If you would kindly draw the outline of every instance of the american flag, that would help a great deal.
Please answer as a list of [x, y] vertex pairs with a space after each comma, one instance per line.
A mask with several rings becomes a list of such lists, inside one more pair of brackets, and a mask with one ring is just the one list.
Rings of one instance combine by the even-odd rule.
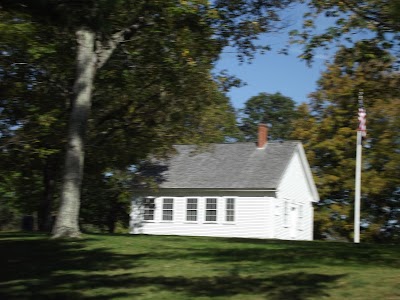
[[359, 108], [358, 113], [358, 118], [359, 122], [358, 131], [360, 131], [362, 132], [362, 136], [365, 137], [366, 135], [366, 112], [364, 108]]

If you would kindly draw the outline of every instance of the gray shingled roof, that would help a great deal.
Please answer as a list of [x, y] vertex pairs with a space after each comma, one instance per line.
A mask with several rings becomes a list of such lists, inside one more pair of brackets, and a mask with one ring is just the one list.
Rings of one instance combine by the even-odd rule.
[[199, 149], [193, 145], [179, 145], [175, 146], [177, 153], [167, 160], [162, 161], [158, 161], [149, 168], [147, 174], [157, 178], [160, 188], [172, 188], [195, 189], [199, 188], [218, 189], [276, 189], [283, 174], [299, 142], [291, 141], [285, 142], [269, 142], [264, 149], [258, 149], [254, 143], [216, 144], [212, 144], [204, 149]]

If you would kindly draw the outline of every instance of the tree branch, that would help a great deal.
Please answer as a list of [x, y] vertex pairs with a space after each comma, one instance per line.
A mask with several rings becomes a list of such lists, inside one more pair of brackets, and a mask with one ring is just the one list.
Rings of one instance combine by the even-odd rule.
[[399, 27], [394, 24], [389, 23], [385, 20], [384, 15], [378, 13], [374, 13], [368, 10], [366, 11], [361, 9], [356, 5], [347, 0], [343, 0], [343, 3], [353, 12], [358, 16], [363, 19], [367, 21], [371, 21], [374, 22], [385, 29], [390, 31], [399, 30]]
[[[128, 110], [128, 108], [137, 100], [133, 97], [132, 99], [125, 104], [119, 107], [118, 107], [114, 110], [108, 112], [99, 118], [99, 119], [96, 123], [95, 127], [97, 128], [104, 124], [107, 121], [113, 116], [118, 115], [120, 115]], [[154, 80], [141, 87], [138, 93], [137, 94], [154, 84], [157, 80]], [[140, 104], [137, 108], [141, 108]], [[142, 105], [145, 105], [145, 102], [143, 102]]]
[[96, 41], [96, 52], [98, 58], [96, 68], [99, 69], [107, 62], [114, 51], [120, 44], [128, 40], [137, 32], [146, 25], [144, 22], [144, 18], [139, 18], [139, 22], [128, 27], [113, 34], [104, 44], [100, 40]]

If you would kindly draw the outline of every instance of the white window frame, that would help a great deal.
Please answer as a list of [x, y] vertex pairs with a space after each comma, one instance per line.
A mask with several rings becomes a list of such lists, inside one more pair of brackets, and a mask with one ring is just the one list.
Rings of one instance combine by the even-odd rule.
[[[142, 203], [143, 215], [143, 221], [146, 222], [155, 222], [155, 218], [156, 206], [155, 197], [148, 197], [144, 198]], [[151, 216], [151, 219], [145, 219], [149, 216]], [[153, 213], [148, 213], [150, 211]]]
[[304, 226], [304, 203], [299, 203], [298, 206], [298, 227], [297, 225], [298, 230], [302, 231]]
[[[225, 197], [224, 199], [225, 205], [225, 209], [224, 222], [229, 224], [233, 224], [236, 222], [236, 218], [237, 214], [236, 215], [237, 207], [237, 199], [234, 197]], [[227, 203], [230, 201], [228, 200], [233, 200], [232, 203]], [[228, 220], [229, 217], [232, 217], [232, 220]], [[229, 205], [232, 205], [232, 208], [229, 208]], [[233, 213], [231, 214], [227, 213], [229, 212]]]
[[283, 205], [283, 226], [285, 227], [289, 227], [289, 221], [290, 207], [290, 201], [285, 199]]
[[[161, 220], [164, 222], [173, 222], [174, 220], [174, 198], [170, 197], [172, 198], [163, 198], [162, 205], [162, 213]], [[171, 202], [170, 203], [166, 203], [166, 199], [167, 201], [171, 200]], [[172, 219], [167, 218], [166, 220], [166, 217], [170, 217]], [[168, 212], [167, 214], [165, 213]]]
[[282, 204], [280, 200], [279, 199], [275, 199], [273, 206], [274, 204], [274, 215], [276, 216], [280, 216], [282, 213]]
[[[218, 223], [218, 197], [207, 197], [206, 199], [205, 197], [204, 208], [204, 223]], [[210, 205], [215, 204], [215, 208], [209, 208], [208, 205], [208, 200], [215, 200], [215, 203], [210, 203]], [[215, 215], [208, 215], [208, 212], [212, 212], [210, 211], [215, 211]], [[208, 217], [215, 217], [215, 220], [207, 220]]]
[[[187, 198], [186, 199], [186, 206], [185, 210], [186, 210], [185, 222], [192, 223], [197, 223], [199, 219], [199, 198], [195, 197], [189, 197]], [[189, 211], [193, 212], [194, 210], [195, 214], [193, 215], [189, 215], [188, 213]], [[189, 217], [193, 217], [194, 215], [195, 219], [196, 220], [188, 220]], [[189, 200], [196, 200], [195, 203], [189, 203]], [[195, 205], [195, 208], [189, 208], [189, 205]]]

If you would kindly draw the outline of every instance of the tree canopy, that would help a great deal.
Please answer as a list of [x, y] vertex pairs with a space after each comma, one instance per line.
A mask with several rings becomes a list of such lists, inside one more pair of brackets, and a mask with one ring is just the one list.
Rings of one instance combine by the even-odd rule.
[[316, 213], [316, 223], [317, 237], [350, 238], [353, 230], [353, 212], [356, 129], [358, 124], [357, 116], [358, 104], [358, 92], [363, 91], [367, 117], [367, 137], [364, 141], [362, 183], [362, 213], [363, 239], [379, 241], [386, 240], [394, 240], [399, 238], [399, 226], [396, 225], [400, 203], [398, 197], [400, 156], [398, 152], [400, 139], [399, 132], [399, 74], [393, 71], [393, 65], [389, 53], [382, 53], [378, 56], [367, 56], [364, 47], [370, 47], [369, 53], [382, 51], [366, 41], [357, 44], [352, 48], [343, 48], [336, 56], [334, 63], [330, 64], [318, 82], [318, 90], [311, 95], [310, 105], [302, 105], [292, 136], [303, 140], [322, 200]]
[[[399, 235], [398, 214], [398, 184], [393, 181], [399, 169], [398, 150], [398, 125], [394, 114], [399, 114], [394, 107], [398, 105], [398, 76], [400, 40], [399, 2], [395, 0], [383, 1], [357, 1], [353, 0], [335, 1], [306, 0], [300, 2], [307, 5], [302, 29], [290, 31], [291, 42], [303, 45], [303, 52], [300, 57], [311, 63], [317, 51], [323, 49], [336, 51], [318, 83], [318, 90], [312, 94], [310, 104], [298, 107], [299, 118], [295, 120], [293, 137], [305, 139], [307, 152], [323, 201], [317, 210], [316, 223], [317, 236], [344, 237], [349, 238], [353, 228], [352, 211], [354, 180], [355, 149], [347, 144], [355, 137], [354, 130], [357, 125], [356, 112], [358, 108], [357, 93], [364, 92], [364, 102], [367, 112], [367, 122], [368, 133], [364, 148], [362, 184], [363, 219], [362, 223], [364, 239], [374, 240], [397, 239]], [[319, 27], [321, 21], [329, 26], [323, 28]]]
[[[400, 10], [399, 2], [396, 0], [383, 1], [379, 0], [335, 0], [331, 1], [313, 0], [301, 0], [300, 2], [307, 4], [308, 9], [304, 16], [303, 30], [293, 30], [291, 33], [294, 42], [304, 45], [303, 52], [301, 56], [304, 60], [312, 61], [316, 50], [323, 48], [330, 49], [334, 46], [339, 47], [343, 45], [349, 46], [361, 40], [357, 33], [363, 33], [362, 40], [368, 40], [382, 50], [389, 49], [398, 58], [400, 47], [400, 29], [399, 14]], [[322, 30], [318, 28], [317, 23], [321, 18], [325, 18], [333, 24]]]
[[[227, 45], [237, 47], [240, 58], [250, 56], [259, 46], [252, 42], [256, 37], [275, 28], [279, 20], [278, 11], [287, 6], [292, 1], [216, 1], [211, 4], [207, 1], [133, 1], [129, 0], [73, 1], [45, 1], [1, 0], [3, 29], [12, 24], [10, 37], [21, 27], [26, 31], [30, 28], [41, 28], [28, 38], [32, 57], [26, 57], [25, 41], [15, 42], [10, 39], [4, 44], [7, 50], [2, 51], [1, 56], [5, 63], [2, 75], [14, 76], [18, 65], [13, 63], [21, 59], [32, 77], [21, 79], [17, 90], [11, 88], [3, 98], [3, 106], [7, 107], [10, 120], [14, 117], [16, 126], [7, 136], [2, 136], [4, 144], [10, 144], [11, 139], [19, 139], [30, 123], [25, 120], [26, 116], [32, 117], [45, 126], [51, 142], [50, 146], [44, 145], [41, 155], [46, 159], [50, 156], [49, 147], [55, 147], [51, 154], [66, 155], [61, 179], [60, 208], [57, 215], [57, 221], [53, 232], [56, 237], [79, 236], [79, 213], [81, 184], [86, 160], [90, 168], [99, 172], [107, 168], [126, 167], [150, 152], [165, 151], [175, 142], [183, 139], [182, 129], [201, 126], [203, 133], [213, 135], [212, 130], [228, 129], [232, 119], [218, 117], [232, 115], [232, 109], [213, 81], [210, 71], [222, 48]], [[38, 97], [47, 100], [40, 102], [27, 101], [36, 88]], [[19, 117], [10, 107], [14, 104], [21, 108]], [[41, 141], [33, 130], [30, 136]], [[25, 109], [33, 104], [34, 110]], [[49, 81], [49, 77], [62, 79]], [[56, 166], [60, 166], [60, 160], [56, 159]], [[45, 58], [39, 65], [38, 58]], [[65, 134], [67, 123], [69, 131]]]
[[257, 136], [258, 123], [266, 123], [270, 127], [268, 131], [269, 138], [273, 140], [282, 139], [287, 139], [293, 129], [291, 125], [296, 116], [295, 107], [295, 102], [290, 98], [285, 96], [278, 92], [273, 94], [266, 93], [262, 93], [252, 97], [246, 101], [245, 106], [240, 112], [241, 118], [239, 127], [248, 141], [256, 140]]

